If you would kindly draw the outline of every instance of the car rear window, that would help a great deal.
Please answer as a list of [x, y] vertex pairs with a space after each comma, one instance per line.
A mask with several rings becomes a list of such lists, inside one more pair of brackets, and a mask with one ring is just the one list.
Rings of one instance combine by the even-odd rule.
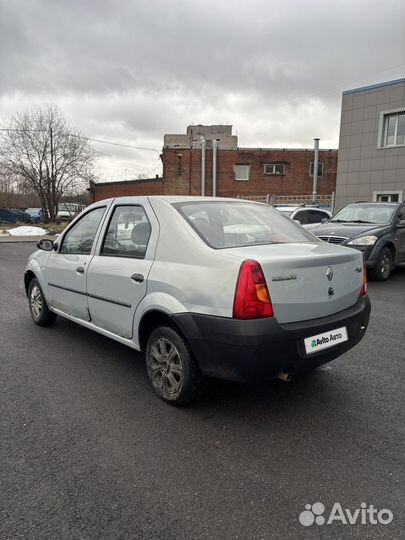
[[286, 243], [321, 242], [315, 236], [276, 210], [267, 205], [263, 204], [244, 202], [226, 202], [195, 201], [191, 202], [177, 203], [173, 205], [208, 245], [216, 249], [256, 245]]

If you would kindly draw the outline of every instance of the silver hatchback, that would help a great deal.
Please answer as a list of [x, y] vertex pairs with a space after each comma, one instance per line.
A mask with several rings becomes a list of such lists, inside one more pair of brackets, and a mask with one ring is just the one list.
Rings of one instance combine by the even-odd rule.
[[32, 318], [39, 326], [49, 326], [60, 315], [145, 353], [147, 373], [158, 396], [171, 403], [180, 404], [189, 402], [201, 394], [206, 376], [238, 381], [258, 381], [278, 377], [288, 380], [294, 375], [317, 367], [338, 357], [361, 340], [367, 328], [370, 312], [365, 270], [361, 253], [348, 248], [326, 244], [279, 212], [267, 205], [240, 200], [214, 198], [157, 196], [109, 199], [91, 205], [71, 223], [57, 241], [41, 240], [38, 244], [39, 250], [30, 256], [25, 273], [25, 284]]

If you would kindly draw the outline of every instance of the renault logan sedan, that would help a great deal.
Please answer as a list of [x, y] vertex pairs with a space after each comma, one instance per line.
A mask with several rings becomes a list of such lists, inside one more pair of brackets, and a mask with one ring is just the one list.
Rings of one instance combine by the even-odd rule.
[[32, 319], [40, 326], [49, 326], [60, 315], [113, 339], [145, 354], [147, 372], [152, 385], [159, 396], [170, 403], [181, 404], [189, 402], [200, 394], [206, 376], [238, 381], [261, 381], [279, 377], [288, 381], [292, 375], [313, 369], [339, 356], [359, 342], [364, 335], [369, 321], [370, 307], [362, 254], [352, 249], [326, 244], [281, 213], [267, 205], [240, 200], [213, 198], [156, 196], [109, 199], [93, 204], [77, 217], [55, 242], [44, 239], [38, 243], [39, 250], [30, 256], [25, 274], [25, 284]]

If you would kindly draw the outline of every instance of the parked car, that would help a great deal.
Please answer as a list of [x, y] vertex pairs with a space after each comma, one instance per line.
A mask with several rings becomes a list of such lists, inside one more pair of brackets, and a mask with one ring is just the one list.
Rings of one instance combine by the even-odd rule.
[[31, 218], [29, 214], [22, 210], [18, 209], [11, 209], [11, 211], [15, 214], [18, 221], [26, 223], [30, 223], [31, 222]]
[[30, 216], [24, 212], [20, 210], [14, 209], [10, 209], [0, 208], [0, 222], [12, 223], [16, 223], [18, 221], [26, 222], [30, 222]]
[[372, 203], [356, 203], [348, 205], [341, 210], [327, 222], [322, 224], [308, 227], [316, 236], [327, 242], [357, 249], [364, 254], [371, 278], [378, 280], [387, 280], [395, 266], [405, 261], [405, 203], [386, 203], [374, 202]]
[[333, 215], [329, 210], [313, 206], [276, 206], [276, 209], [289, 217], [294, 220], [298, 222], [305, 227], [308, 225], [322, 222], [322, 220], [328, 220]]
[[24, 212], [30, 216], [31, 223], [38, 223], [42, 221], [43, 219], [42, 209], [40, 208], [27, 208]]
[[325, 243], [268, 205], [235, 199], [154, 196], [118, 198], [97, 202], [89, 207], [69, 225], [56, 241], [44, 239], [38, 243], [39, 250], [29, 257], [24, 279], [32, 319], [40, 326], [49, 326], [60, 315], [144, 353], [148, 375], [154, 389], [162, 399], [175, 404], [187, 403], [200, 394], [206, 376], [238, 381], [261, 381], [278, 377], [288, 380], [292, 375], [313, 369], [340, 356], [362, 339], [368, 325], [370, 309], [362, 254], [354, 250]]

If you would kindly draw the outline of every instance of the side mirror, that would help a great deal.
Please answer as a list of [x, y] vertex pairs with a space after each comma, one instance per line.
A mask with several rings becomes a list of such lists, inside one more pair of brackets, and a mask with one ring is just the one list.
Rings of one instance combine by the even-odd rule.
[[397, 226], [397, 227], [401, 228], [405, 228], [405, 218], [401, 219], [398, 219]]
[[320, 223], [323, 224], [328, 222], [330, 220], [327, 218], [322, 218]]
[[301, 223], [299, 219], [293, 219], [293, 221], [301, 225]]
[[54, 248], [54, 244], [52, 240], [48, 239], [42, 239], [37, 242], [37, 247], [42, 250], [47, 251], [52, 251]]

